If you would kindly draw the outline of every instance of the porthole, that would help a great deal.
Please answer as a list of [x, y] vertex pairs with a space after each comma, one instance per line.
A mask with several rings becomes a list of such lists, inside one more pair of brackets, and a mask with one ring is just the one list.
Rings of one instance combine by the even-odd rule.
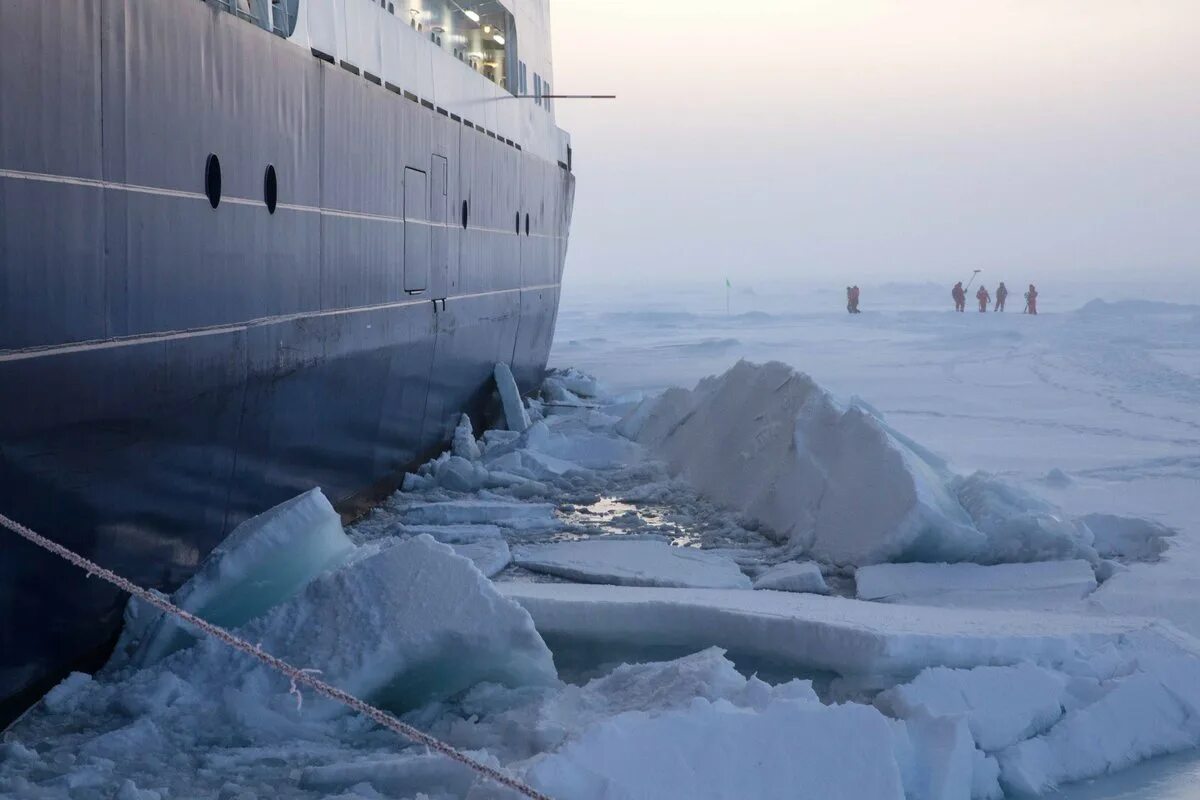
[[265, 171], [264, 178], [264, 185], [263, 190], [265, 203], [269, 213], [273, 215], [276, 211], [278, 196], [278, 188], [276, 171], [273, 165], [268, 165]]
[[526, 213], [525, 218], [525, 235], [528, 237], [530, 234], [530, 217], [528, 213]]
[[464, 229], [468, 228], [469, 216], [468, 200], [463, 200], [461, 208], [461, 222]]
[[518, 236], [520, 234], [521, 218], [520, 212], [517, 212], [516, 216], [515, 227], [515, 232]]
[[221, 168], [219, 158], [214, 154], [208, 154], [205, 170], [205, 193], [213, 209], [217, 208], [221, 200], [222, 184]]

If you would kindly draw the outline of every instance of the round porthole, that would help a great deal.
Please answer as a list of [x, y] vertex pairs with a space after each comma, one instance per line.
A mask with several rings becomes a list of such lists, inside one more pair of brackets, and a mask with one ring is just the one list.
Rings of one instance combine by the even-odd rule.
[[525, 235], [528, 236], [530, 235], [530, 218], [528, 213], [526, 213], [525, 218]]
[[278, 198], [278, 189], [277, 174], [273, 165], [268, 165], [265, 171], [263, 191], [265, 203], [270, 214], [274, 214], [276, 210]]
[[212, 208], [216, 209], [221, 201], [222, 183], [221, 168], [219, 158], [214, 154], [208, 154], [205, 170], [205, 193]]
[[464, 229], [468, 228], [469, 216], [468, 200], [463, 200], [461, 210], [461, 224]]

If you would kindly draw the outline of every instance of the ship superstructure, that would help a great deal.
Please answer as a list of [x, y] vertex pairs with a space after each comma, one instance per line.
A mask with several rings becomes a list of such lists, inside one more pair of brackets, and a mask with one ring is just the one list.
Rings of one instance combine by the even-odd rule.
[[[181, 582], [237, 522], [315, 485], [342, 504], [367, 495], [445, 442], [459, 414], [479, 411], [495, 362], [510, 363], [523, 386], [532, 386], [545, 366], [554, 328], [573, 197], [570, 138], [555, 125], [547, 1], [373, 0], [6, 0], [0, 6], [0, 510], [142, 584], [168, 591]], [[124, 599], [9, 536], [0, 540], [0, 722], [70, 668], [96, 665], [118, 629]]]

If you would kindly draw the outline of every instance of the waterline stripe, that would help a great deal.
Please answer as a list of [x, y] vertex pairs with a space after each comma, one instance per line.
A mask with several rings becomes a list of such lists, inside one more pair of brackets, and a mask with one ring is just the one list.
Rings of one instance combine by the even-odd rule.
[[560, 283], [531, 286], [454, 295], [444, 298], [423, 297], [373, 305], [314, 311], [258, 318], [243, 322], [175, 331], [160, 332], [16, 350], [6, 352], [0, 351], [0, 363], [25, 360], [47, 356], [70, 354], [144, 344], [152, 344], [208, 336], [243, 332], [253, 328], [301, 320], [352, 314], [356, 314], [418, 306], [441, 301], [449, 302], [515, 293], [561, 288]]

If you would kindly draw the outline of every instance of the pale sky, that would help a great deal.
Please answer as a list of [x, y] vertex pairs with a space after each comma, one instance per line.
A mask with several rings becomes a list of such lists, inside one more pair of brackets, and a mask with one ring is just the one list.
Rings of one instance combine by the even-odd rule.
[[1009, 268], [1044, 278], [1088, 275], [1200, 276], [1200, 0], [766, 0], [752, 3], [703, 0], [551, 0], [556, 93], [614, 92], [618, 101], [558, 101], [558, 122], [573, 135], [578, 186], [568, 268], [573, 280], [742, 279], [941, 280], [968, 267]]

